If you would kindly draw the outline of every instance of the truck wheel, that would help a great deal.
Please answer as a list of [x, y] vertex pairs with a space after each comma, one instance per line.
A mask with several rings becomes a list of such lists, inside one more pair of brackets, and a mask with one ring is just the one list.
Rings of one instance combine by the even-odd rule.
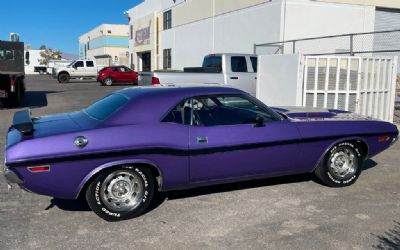
[[70, 76], [66, 73], [61, 73], [58, 77], [59, 84], [60, 83], [68, 83], [70, 80]]
[[103, 81], [103, 84], [106, 86], [112, 86], [113, 82], [113, 81], [109, 76], [107, 79], [106, 77]]
[[151, 202], [154, 193], [155, 183], [150, 170], [146, 168], [125, 165], [120, 168], [107, 171], [97, 176], [90, 184], [86, 191], [86, 199], [91, 209], [100, 217], [107, 221], [119, 221], [133, 218], [141, 215]]

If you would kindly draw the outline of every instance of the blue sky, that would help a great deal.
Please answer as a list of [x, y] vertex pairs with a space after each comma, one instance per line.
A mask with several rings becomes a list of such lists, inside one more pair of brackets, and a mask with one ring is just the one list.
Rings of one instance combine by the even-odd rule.
[[0, 18], [0, 40], [8, 40], [9, 32], [15, 32], [20, 34], [21, 40], [27, 44], [31, 44], [33, 48], [38, 48], [42, 43], [51, 48], [59, 49], [67, 53], [78, 54], [78, 37], [84, 33], [103, 23], [118, 23], [127, 24], [128, 20], [123, 14], [124, 11], [133, 7], [143, 0], [115, 0], [111, 1], [103, 0], [89, 0], [91, 1], [79, 0], [13, 0], [2, 4]]

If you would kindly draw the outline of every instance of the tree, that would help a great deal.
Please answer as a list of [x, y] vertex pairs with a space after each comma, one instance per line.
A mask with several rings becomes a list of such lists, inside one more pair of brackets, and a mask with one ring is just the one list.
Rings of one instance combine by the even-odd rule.
[[46, 45], [41, 45], [39, 49], [40, 50], [45, 50], [46, 49]]
[[52, 60], [57, 60], [61, 59], [61, 56], [62, 52], [58, 50], [54, 50], [50, 48], [46, 48], [46, 46], [42, 45], [40, 48], [44, 47], [40, 53], [40, 56], [43, 58], [39, 60], [39, 61], [41, 65], [45, 65], [48, 66], [49, 62]]

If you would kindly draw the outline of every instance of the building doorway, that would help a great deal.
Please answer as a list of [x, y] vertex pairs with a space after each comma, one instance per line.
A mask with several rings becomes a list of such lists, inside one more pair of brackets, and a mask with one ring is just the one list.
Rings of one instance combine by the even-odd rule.
[[139, 62], [138, 63], [139, 67], [138, 69], [143, 72], [150, 72], [151, 70], [151, 52], [149, 51], [147, 52], [145, 52], [137, 53]]

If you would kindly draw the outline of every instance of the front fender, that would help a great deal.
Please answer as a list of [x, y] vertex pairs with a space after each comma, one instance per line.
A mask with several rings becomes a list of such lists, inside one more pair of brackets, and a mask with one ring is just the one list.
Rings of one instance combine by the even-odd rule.
[[148, 160], [144, 159], [128, 159], [126, 160], [122, 160], [109, 162], [99, 166], [94, 169], [86, 175], [79, 185], [76, 191], [76, 195], [77, 194], [75, 198], [78, 198], [84, 186], [95, 176], [102, 171], [113, 167], [122, 165], [127, 164], [144, 164], [149, 165], [157, 169], [158, 172], [160, 177], [157, 181], [158, 181], [159, 190], [162, 190], [163, 178], [163, 174], [160, 168], [154, 163]]

